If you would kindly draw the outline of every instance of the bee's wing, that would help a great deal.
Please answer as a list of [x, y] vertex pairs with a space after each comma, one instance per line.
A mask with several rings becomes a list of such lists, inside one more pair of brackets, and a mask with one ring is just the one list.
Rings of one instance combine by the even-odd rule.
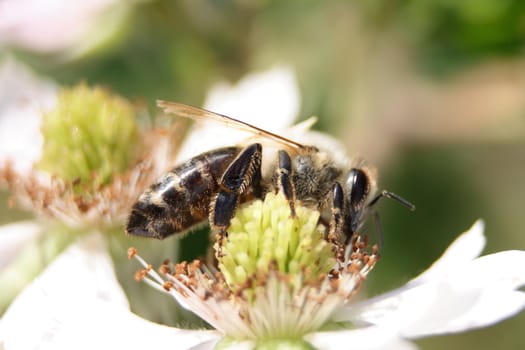
[[184, 104], [160, 100], [158, 100], [157, 105], [165, 111], [163, 112], [192, 119], [198, 121], [202, 121], [213, 120], [222, 125], [249, 133], [265, 139], [270, 139], [288, 149], [292, 149], [301, 153], [309, 150], [313, 147], [305, 145], [271, 132], [257, 127], [247, 123], [227, 116]]

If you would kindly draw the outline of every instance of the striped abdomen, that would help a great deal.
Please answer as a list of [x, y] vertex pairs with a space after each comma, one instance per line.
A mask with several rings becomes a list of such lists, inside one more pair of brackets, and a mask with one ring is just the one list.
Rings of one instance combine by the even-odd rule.
[[143, 193], [133, 207], [127, 223], [126, 230], [128, 234], [162, 239], [170, 235], [182, 232], [208, 219], [210, 203], [218, 189], [218, 182], [228, 166], [240, 151], [238, 147], [227, 147], [203, 153], [176, 167], [161, 177], [158, 182], [154, 184]]

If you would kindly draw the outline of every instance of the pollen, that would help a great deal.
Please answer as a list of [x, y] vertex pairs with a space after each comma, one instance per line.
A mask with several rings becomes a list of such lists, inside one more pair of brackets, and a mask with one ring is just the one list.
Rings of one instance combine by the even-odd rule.
[[129, 249], [128, 247], [127, 255], [128, 259], [130, 259], [134, 258], [137, 253], [138, 255], [138, 250], [136, 248], [132, 247], [130, 247]]

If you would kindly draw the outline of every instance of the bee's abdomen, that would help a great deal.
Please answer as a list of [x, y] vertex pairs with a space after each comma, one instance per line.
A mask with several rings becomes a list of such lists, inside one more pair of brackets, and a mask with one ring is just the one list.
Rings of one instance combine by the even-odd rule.
[[130, 216], [127, 223], [126, 230], [128, 234], [162, 239], [173, 234], [183, 232], [196, 225], [208, 219], [209, 208], [213, 195], [217, 192], [219, 179], [230, 163], [240, 150], [235, 147], [228, 147], [207, 152], [193, 158], [168, 172], [142, 194], [132, 208]]

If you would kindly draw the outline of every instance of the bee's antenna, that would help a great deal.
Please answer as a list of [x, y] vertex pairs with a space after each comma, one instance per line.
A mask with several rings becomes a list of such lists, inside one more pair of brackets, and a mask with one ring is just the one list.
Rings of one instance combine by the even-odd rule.
[[407, 200], [396, 194], [392, 192], [385, 190], [384, 190], [374, 198], [368, 205], [368, 207], [370, 207], [376, 204], [380, 199], [384, 197], [395, 200], [396, 201], [404, 206], [413, 212], [416, 208], [416, 206]]
[[[398, 195], [392, 192], [384, 190], [374, 198], [368, 205], [369, 208], [375, 205], [380, 199], [385, 197], [396, 201], [406, 207], [413, 212], [416, 208], [415, 205]], [[384, 237], [380, 217], [379, 213], [375, 210], [372, 209], [371, 212], [374, 217], [374, 222], [376, 227], [376, 231], [378, 235], [378, 244], [379, 248], [383, 247], [384, 243]]]

